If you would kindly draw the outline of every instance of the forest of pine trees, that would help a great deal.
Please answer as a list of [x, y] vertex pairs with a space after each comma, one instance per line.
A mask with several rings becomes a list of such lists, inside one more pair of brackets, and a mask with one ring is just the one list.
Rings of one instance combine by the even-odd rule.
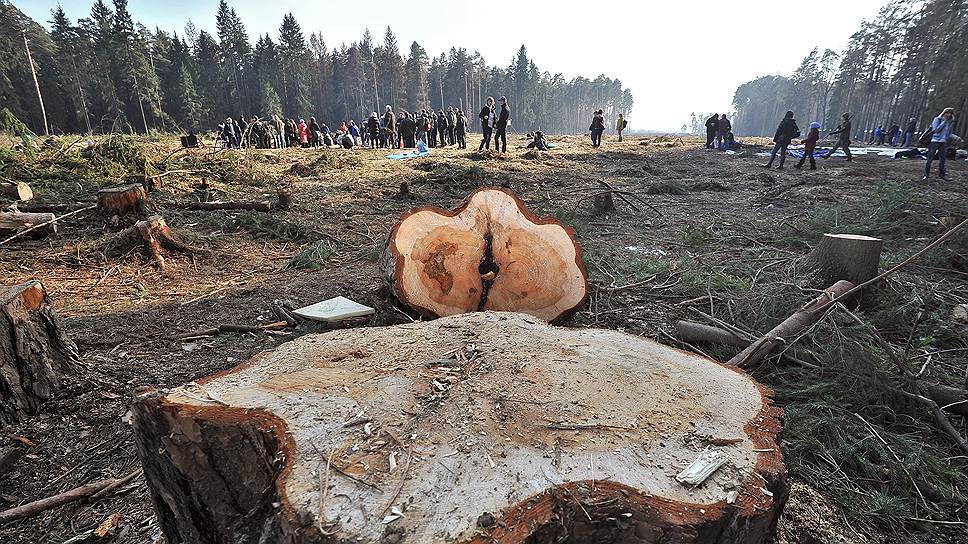
[[837, 125], [842, 114], [849, 111], [855, 115], [853, 126], [855, 139], [867, 141], [866, 137], [878, 124], [888, 128], [895, 123], [902, 127], [912, 118], [916, 119], [918, 128], [924, 128], [944, 107], [953, 106], [958, 113], [957, 134], [965, 134], [968, 125], [968, 0], [890, 0], [873, 20], [865, 21], [842, 52], [813, 50], [801, 63], [792, 76], [766, 76], [744, 83], [737, 88], [734, 99], [735, 117], [732, 127], [738, 135], [772, 135], [785, 110], [794, 110], [802, 126], [811, 121], [819, 121], [827, 130]]
[[291, 12], [282, 19], [278, 35], [249, 36], [239, 14], [222, 0], [217, 11], [215, 36], [188, 23], [181, 34], [150, 29], [132, 19], [125, 0], [96, 0], [89, 15], [73, 23], [59, 6], [52, 11], [49, 33], [6, 0], [0, 0], [0, 103], [39, 134], [43, 132], [43, 120], [24, 46], [24, 31], [34, 60], [52, 133], [181, 131], [210, 129], [227, 116], [280, 115], [294, 118], [316, 116], [330, 123], [361, 118], [389, 103], [397, 110], [413, 111], [425, 107], [462, 107], [472, 120], [485, 97], [506, 95], [513, 109], [513, 125], [517, 131], [540, 129], [550, 133], [584, 133], [595, 109], [602, 108], [609, 117], [632, 110], [632, 95], [619, 80], [600, 75], [592, 81], [581, 76], [567, 81], [562, 75], [539, 71], [522, 44], [509, 67], [488, 66], [479, 54], [455, 47], [433, 58], [415, 41], [403, 54], [391, 28], [376, 38], [367, 30], [358, 42], [333, 48], [319, 32], [306, 35]]

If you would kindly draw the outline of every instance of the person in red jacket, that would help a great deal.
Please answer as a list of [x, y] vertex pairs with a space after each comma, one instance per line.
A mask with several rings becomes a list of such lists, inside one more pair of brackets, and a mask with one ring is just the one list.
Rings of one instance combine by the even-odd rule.
[[794, 167], [800, 170], [803, 166], [805, 161], [809, 158], [810, 164], [809, 170], [817, 170], [814, 155], [814, 151], [819, 140], [819, 134], [820, 124], [817, 122], [812, 122], [809, 126], [809, 131], [807, 137], [803, 139], [804, 147], [804, 153], [800, 160]]

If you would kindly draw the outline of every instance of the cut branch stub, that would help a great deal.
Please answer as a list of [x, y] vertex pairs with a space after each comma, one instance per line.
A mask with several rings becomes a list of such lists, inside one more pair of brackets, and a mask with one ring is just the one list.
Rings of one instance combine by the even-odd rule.
[[[554, 327], [522, 314], [486, 311], [391, 327], [350, 329], [304, 336], [230, 370], [168, 392], [141, 394], [133, 408], [134, 432], [161, 526], [169, 542], [215, 543], [220, 542], [381, 542], [391, 533], [407, 542], [518, 543], [551, 542], [563, 534], [586, 536], [580, 542], [763, 543], [769, 539], [788, 493], [778, 439], [780, 410], [771, 405], [769, 393], [741, 371], [631, 335], [613, 331]], [[675, 478], [703, 454], [723, 459], [725, 464], [699, 485], [687, 486]]]
[[548, 321], [556, 320], [577, 308], [587, 297], [587, 274], [574, 230], [553, 218], [538, 218], [510, 191], [502, 189], [482, 189], [475, 192], [459, 207], [452, 211], [431, 207], [418, 208], [405, 214], [392, 230], [384, 252], [385, 278], [397, 298], [403, 303], [429, 316], [444, 316], [481, 310], [515, 311], [529, 314]]
[[38, 413], [42, 403], [50, 398], [60, 383], [60, 376], [71, 370], [78, 357], [76, 346], [67, 336], [41, 283], [37, 280], [14, 286], [0, 286], [0, 422], [16, 421], [27, 415]]

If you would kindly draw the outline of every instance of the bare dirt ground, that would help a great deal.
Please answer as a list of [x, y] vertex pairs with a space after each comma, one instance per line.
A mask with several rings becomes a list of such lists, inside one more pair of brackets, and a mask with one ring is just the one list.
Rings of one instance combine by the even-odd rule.
[[[647, 138], [607, 139], [601, 149], [593, 149], [585, 136], [555, 137], [552, 152], [526, 152], [524, 138], [514, 135], [506, 155], [440, 148], [425, 159], [390, 161], [378, 150], [250, 150], [246, 152], [178, 151], [174, 141], [144, 143], [151, 157], [167, 170], [196, 170], [165, 176], [165, 186], [152, 194], [152, 206], [187, 243], [204, 250], [193, 258], [171, 255], [163, 272], [138, 253], [108, 260], [85, 245], [113, 229], [104, 218], [85, 213], [65, 221], [56, 237], [0, 245], [0, 284], [16, 284], [35, 277], [44, 283], [79, 348], [86, 371], [70, 378], [43, 414], [1, 430], [3, 435], [23, 436], [34, 444], [12, 472], [0, 478], [0, 510], [97, 480], [126, 474], [140, 466], [125, 415], [136, 387], [172, 387], [227, 368], [306, 332], [229, 334], [182, 342], [172, 336], [224, 323], [256, 324], [276, 321], [270, 305], [277, 300], [298, 306], [341, 295], [377, 309], [366, 327], [409, 322], [381, 284], [379, 258], [388, 230], [403, 212], [421, 204], [452, 208], [478, 186], [509, 186], [539, 214], [554, 215], [577, 229], [594, 289], [587, 305], [562, 325], [619, 329], [683, 348], [674, 338], [677, 319], [701, 320], [696, 309], [761, 334], [809, 300], [817, 287], [796, 265], [825, 231], [860, 232], [885, 238], [884, 265], [894, 265], [942, 232], [947, 219], [968, 217], [968, 164], [949, 161], [950, 182], [920, 182], [922, 162], [870, 157], [822, 160], [819, 172], [765, 170], [751, 150], [731, 156], [702, 149], [700, 141]], [[822, 370], [800, 370], [771, 358], [751, 373], [777, 391], [777, 401], [788, 410], [784, 448], [795, 487], [780, 529], [779, 542], [966, 542], [965, 458], [919, 408], [873, 386], [890, 374], [869, 369], [887, 367], [867, 333], [832, 315], [800, 343]], [[941, 383], [965, 385], [968, 331], [950, 318], [953, 305], [968, 303], [968, 240], [963, 235], [878, 287], [863, 315], [887, 340], [904, 348], [917, 370], [932, 351], [924, 370]], [[144, 483], [140, 478], [116, 495], [93, 503], [78, 503], [0, 528], [2, 543], [61, 543], [119, 511], [123, 515], [117, 542], [152, 542], [161, 539]], [[187, 211], [172, 204], [193, 199], [192, 186], [205, 176], [223, 199], [274, 198], [274, 182], [292, 181], [293, 209], [273, 212]], [[40, 199], [55, 203], [92, 201], [97, 182], [34, 182]], [[646, 200], [653, 207], [616, 200], [617, 211], [593, 216], [591, 198], [603, 179]], [[735, 349], [700, 347], [710, 355], [725, 360]], [[853, 415], [881, 430], [880, 442]], [[397, 194], [403, 180], [410, 185], [411, 197]], [[964, 432], [964, 421], [952, 420]]]

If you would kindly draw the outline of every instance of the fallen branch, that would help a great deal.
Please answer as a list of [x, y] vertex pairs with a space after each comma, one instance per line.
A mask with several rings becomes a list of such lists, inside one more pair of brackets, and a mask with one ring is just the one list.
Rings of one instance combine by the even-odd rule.
[[249, 325], [227, 324], [220, 324], [218, 326], [180, 334], [173, 337], [174, 340], [182, 340], [190, 338], [213, 336], [223, 333], [235, 332], [239, 333], [260, 332], [288, 327], [290, 324], [285, 321], [280, 321], [262, 325], [253, 326]]
[[99, 492], [116, 489], [139, 474], [140, 469], [120, 479], [108, 479], [84, 485], [56, 495], [35, 501], [0, 512], [0, 525], [30, 517], [60, 506], [83, 499], [96, 496], [103, 497]]
[[737, 346], [745, 346], [749, 344], [749, 340], [739, 336], [731, 332], [721, 328], [688, 321], [679, 320], [677, 324], [677, 335], [682, 342], [693, 343], [702, 343], [723, 344]]

